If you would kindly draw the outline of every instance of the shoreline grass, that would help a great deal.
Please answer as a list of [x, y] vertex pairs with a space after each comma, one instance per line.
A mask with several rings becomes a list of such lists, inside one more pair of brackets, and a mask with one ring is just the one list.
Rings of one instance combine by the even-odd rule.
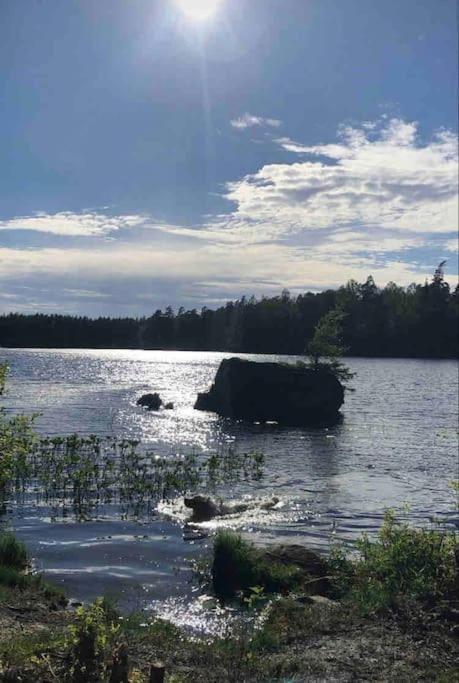
[[0, 595], [8, 590], [14, 589], [18, 591], [33, 593], [36, 597], [40, 597], [57, 606], [65, 606], [67, 602], [64, 592], [59, 588], [44, 580], [42, 576], [31, 571], [31, 565], [25, 545], [15, 537], [12, 532], [3, 530], [0, 534]]
[[[283, 567], [281, 576], [274, 562], [269, 567], [251, 544], [237, 535], [225, 532], [216, 537], [214, 554], [231, 553], [231, 563], [238, 559], [249, 590], [242, 602], [244, 610], [257, 610], [258, 600], [252, 600], [250, 591], [264, 583], [266, 593], [280, 591], [284, 594], [263, 607], [268, 616], [255, 627], [242, 620], [220, 637], [204, 640], [191, 636], [171, 623], [137, 614], [121, 617], [113, 606], [101, 598], [72, 612], [61, 610], [65, 627], [58, 630], [42, 616], [41, 636], [29, 625], [18, 640], [11, 626], [11, 638], [5, 629], [0, 637], [0, 680], [58, 680], [66, 683], [109, 682], [114, 655], [121, 650], [129, 655], [131, 683], [147, 682], [150, 662], [162, 659], [167, 667], [166, 683], [204, 682], [229, 683], [273, 681], [335, 680], [334, 675], [352, 672], [353, 680], [454, 682], [459, 680], [457, 632], [455, 605], [458, 597], [458, 536], [438, 529], [415, 529], [398, 523], [392, 513], [388, 513], [377, 540], [360, 539], [359, 557], [348, 558], [339, 548], [333, 551], [328, 561], [339, 600], [307, 601], [297, 594], [300, 582], [297, 568]], [[9, 535], [3, 544], [20, 565], [24, 563], [23, 550]], [[12, 587], [8, 599], [20, 602], [24, 596], [33, 596], [35, 588], [31, 583], [22, 591]], [[23, 678], [4, 678], [13, 666]], [[0, 620], [5, 599], [0, 590]], [[367, 651], [374, 653], [368, 662]]]

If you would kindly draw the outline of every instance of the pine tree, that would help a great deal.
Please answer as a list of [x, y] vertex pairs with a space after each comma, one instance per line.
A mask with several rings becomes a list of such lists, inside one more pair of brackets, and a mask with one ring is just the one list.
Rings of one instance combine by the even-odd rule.
[[345, 364], [339, 359], [346, 353], [347, 349], [342, 342], [342, 323], [347, 314], [341, 308], [334, 308], [323, 316], [316, 325], [313, 337], [307, 347], [307, 352], [309, 356], [309, 367], [315, 371], [324, 370], [331, 373], [338, 379], [343, 382], [347, 382], [351, 380], [354, 375]]

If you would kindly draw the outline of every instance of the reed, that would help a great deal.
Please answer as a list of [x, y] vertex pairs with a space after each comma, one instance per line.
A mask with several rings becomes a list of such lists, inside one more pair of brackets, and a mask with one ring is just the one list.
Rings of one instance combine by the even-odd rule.
[[121, 515], [134, 517], [151, 513], [159, 501], [174, 497], [199, 488], [213, 489], [222, 482], [231, 483], [241, 480], [259, 480], [263, 474], [264, 457], [259, 453], [238, 453], [230, 449], [207, 456], [192, 454], [170, 457], [161, 457], [143, 448], [139, 441], [109, 437], [104, 438], [93, 435], [84, 437], [74, 434], [66, 437], [51, 437], [38, 440], [22, 451], [20, 457], [12, 458], [9, 464], [8, 478], [10, 493], [34, 495], [38, 504], [44, 503], [52, 508], [55, 514], [74, 514], [80, 518], [89, 518], [105, 505], [118, 506]]

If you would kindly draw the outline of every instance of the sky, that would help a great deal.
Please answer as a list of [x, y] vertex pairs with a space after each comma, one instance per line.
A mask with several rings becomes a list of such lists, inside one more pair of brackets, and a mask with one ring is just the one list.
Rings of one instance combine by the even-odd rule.
[[[453, 286], [457, 278], [457, 23], [456, 0], [120, 0], [0, 0], [0, 312], [38, 312], [141, 317], [163, 307], [214, 308], [243, 295], [276, 295], [287, 287], [292, 294], [338, 287], [353, 278], [363, 282], [371, 273], [378, 285], [423, 283], [442, 259], [447, 259], [446, 278]], [[207, 19], [194, 16], [200, 10], [208, 10]]]

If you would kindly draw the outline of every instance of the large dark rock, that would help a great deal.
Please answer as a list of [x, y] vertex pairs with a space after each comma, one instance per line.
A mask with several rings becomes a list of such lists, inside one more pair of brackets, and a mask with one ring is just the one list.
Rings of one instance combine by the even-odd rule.
[[150, 393], [142, 396], [137, 400], [137, 405], [145, 407], [149, 410], [155, 411], [159, 410], [163, 403], [158, 393]]
[[330, 595], [331, 587], [329, 573], [330, 573], [327, 561], [321, 556], [307, 547], [295, 544], [287, 544], [269, 547], [264, 550], [264, 556], [268, 561], [289, 566], [293, 565], [299, 568], [308, 577], [307, 588], [313, 593], [326, 596]]
[[217, 372], [214, 383], [209, 392], [199, 394], [195, 405], [196, 409], [214, 412], [222, 416], [257, 421], [275, 421], [282, 424], [300, 425], [330, 423], [337, 420], [340, 408], [344, 400], [344, 388], [334, 375], [324, 370], [311, 370], [299, 366], [267, 362], [255, 362], [237, 358], [222, 360]]
[[214, 556], [211, 570], [213, 587], [217, 596], [224, 601], [233, 598], [238, 594], [247, 592], [254, 586], [261, 586], [268, 592], [286, 593], [300, 590], [302, 594], [313, 594], [328, 597], [334, 593], [330, 578], [330, 568], [326, 559], [307, 547], [296, 545], [274, 545], [267, 547], [256, 546], [233, 534], [217, 537], [214, 547]]

